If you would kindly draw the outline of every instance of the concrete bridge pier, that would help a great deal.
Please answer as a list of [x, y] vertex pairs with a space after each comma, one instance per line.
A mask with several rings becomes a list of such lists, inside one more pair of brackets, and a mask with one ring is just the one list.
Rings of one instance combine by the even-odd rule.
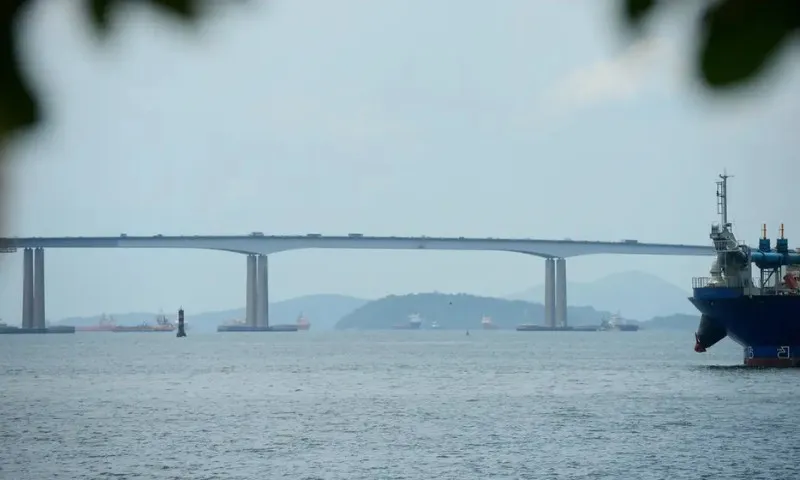
[[567, 291], [566, 268], [566, 260], [563, 258], [559, 258], [555, 261], [556, 265], [555, 303], [555, 318], [557, 326], [565, 327], [568, 326], [567, 311]]
[[257, 302], [257, 256], [253, 254], [248, 254], [247, 259], [246, 296], [246, 302], [245, 323], [249, 326], [256, 326]]
[[30, 329], [33, 328], [46, 328], [45, 315], [45, 286], [44, 263], [44, 248], [25, 248], [23, 262], [23, 294], [22, 317], [22, 328]]
[[34, 303], [33, 312], [34, 328], [46, 328], [45, 315], [45, 280], [44, 257], [44, 248], [36, 248], [34, 251]]
[[549, 327], [555, 327], [555, 320], [555, 261], [553, 258], [545, 258], [545, 297], [544, 301], [545, 311], [545, 325]]
[[257, 260], [257, 292], [256, 299], [257, 303], [256, 312], [256, 325], [262, 327], [269, 327], [269, 296], [268, 273], [268, 259], [267, 255], [258, 255]]
[[34, 320], [33, 312], [34, 310], [34, 262], [33, 249], [29, 248], [24, 248], [23, 275], [23, 293], [22, 316], [22, 328], [33, 328]]

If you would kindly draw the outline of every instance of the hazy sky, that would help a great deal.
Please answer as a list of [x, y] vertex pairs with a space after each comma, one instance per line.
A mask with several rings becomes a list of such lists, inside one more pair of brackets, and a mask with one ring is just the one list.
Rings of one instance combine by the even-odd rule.
[[[41, 89], [51, 115], [46, 129], [13, 145], [11, 219], [7, 231], [16, 236], [198, 234], [295, 233], [520, 237], [707, 243], [709, 224], [716, 219], [714, 180], [723, 167], [737, 176], [731, 181], [731, 214], [740, 236], [754, 243], [765, 221], [773, 239], [782, 220], [791, 239], [800, 236], [796, 189], [798, 137], [792, 122], [800, 111], [797, 93], [800, 70], [787, 56], [779, 65], [784, 74], [767, 83], [768, 92], [752, 92], [724, 102], [703, 96], [689, 75], [690, 12], [678, 11], [655, 25], [650, 38], [630, 45], [620, 33], [611, 0], [478, 2], [282, 0], [225, 9], [195, 32], [179, 30], [139, 7], [121, 14], [115, 36], [104, 47], [92, 42], [87, 28], [77, 28], [79, 2], [53, 0], [39, 3], [24, 34], [29, 73]], [[244, 306], [245, 258], [233, 254], [201, 251], [47, 250], [47, 318], [104, 312], [171, 310], [182, 304], [190, 312]], [[429, 290], [505, 295], [543, 281], [543, 260], [509, 253], [476, 252], [307, 250], [272, 255], [269, 274], [273, 301], [311, 293], [340, 293], [366, 297]], [[710, 259], [592, 255], [567, 261], [570, 281], [593, 280], [614, 272], [640, 268], [689, 289], [691, 276], [707, 275]], [[22, 253], [3, 257], [0, 279], [0, 317], [16, 324], [21, 314]]]

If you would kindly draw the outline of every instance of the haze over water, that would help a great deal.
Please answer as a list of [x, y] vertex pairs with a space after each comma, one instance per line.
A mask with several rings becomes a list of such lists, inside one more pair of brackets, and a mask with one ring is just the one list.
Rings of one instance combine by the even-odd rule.
[[635, 333], [544, 333], [431, 331], [407, 332], [334, 333], [311, 332], [294, 334], [197, 334], [179, 342], [172, 334], [91, 334], [0, 337], [0, 478], [248, 479], [263, 478], [381, 479], [606, 478], [645, 479], [788, 479], [800, 477], [796, 400], [800, 392], [797, 371], [740, 369], [742, 351], [728, 339], [704, 356], [693, 353], [691, 335], [684, 332], [642, 331]]
[[[573, 239], [708, 244], [708, 225], [718, 219], [713, 183], [725, 168], [732, 174], [730, 213], [739, 239], [755, 245], [763, 222], [774, 239], [783, 221], [792, 246], [797, 235], [795, 202], [781, 199], [800, 175], [795, 123], [800, 111], [800, 65], [785, 57], [770, 69], [780, 75], [766, 87], [716, 100], [699, 95], [692, 75], [697, 2], [685, 2], [648, 22], [650, 34], [634, 40], [619, 29], [617, 1], [459, 1], [457, 11], [448, 2], [255, 0], [242, 8], [224, 3], [190, 33], [147, 8], [132, 5], [117, 12], [109, 40], [99, 45], [86, 27], [83, 3], [73, 0], [35, 2], [21, 36], [26, 74], [41, 93], [48, 121], [39, 134], [18, 140], [9, 151], [6, 236], [76, 236], [244, 234], [345, 234]], [[67, 317], [176, 308], [178, 303], [196, 313], [244, 306], [246, 260], [230, 253], [180, 250], [47, 250], [46, 257], [47, 317], [53, 321]], [[433, 291], [503, 296], [544, 282], [544, 261], [534, 256], [495, 252], [301, 250], [279, 253], [270, 257], [270, 298], [275, 301], [316, 293], [336, 293], [371, 299], [393, 294]], [[594, 255], [568, 259], [568, 280], [585, 282], [634, 269], [652, 273], [688, 291], [692, 276], [708, 275], [709, 258]], [[19, 323], [22, 292], [22, 253], [3, 256], [0, 265], [0, 319]]]

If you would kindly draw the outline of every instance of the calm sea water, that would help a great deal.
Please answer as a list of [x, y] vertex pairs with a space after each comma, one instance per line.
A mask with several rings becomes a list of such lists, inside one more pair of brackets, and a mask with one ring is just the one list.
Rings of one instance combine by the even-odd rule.
[[39, 336], [0, 336], [0, 479], [75, 479], [98, 478], [143, 479], [513, 479], [795, 479], [800, 478], [800, 371], [739, 369], [742, 351], [728, 340], [707, 355], [694, 354], [691, 333], [661, 332], [614, 333], [508, 332], [435, 332], [327, 333], [314, 331], [283, 334], [196, 334], [180, 341], [170, 334], [100, 333]]

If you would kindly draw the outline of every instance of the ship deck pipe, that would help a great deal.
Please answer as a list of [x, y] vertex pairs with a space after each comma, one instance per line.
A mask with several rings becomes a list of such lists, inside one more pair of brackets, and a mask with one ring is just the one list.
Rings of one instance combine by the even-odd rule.
[[746, 265], [748, 260], [747, 251], [738, 250], [736, 251], [729, 251], [718, 255], [718, 259], [720, 260], [720, 263], [729, 264], [733, 263], [742, 265]]
[[800, 254], [794, 253], [788, 253], [766, 252], [755, 251], [751, 253], [751, 261], [756, 264], [759, 268], [764, 269], [776, 268], [781, 266], [796, 265], [800, 265]]

